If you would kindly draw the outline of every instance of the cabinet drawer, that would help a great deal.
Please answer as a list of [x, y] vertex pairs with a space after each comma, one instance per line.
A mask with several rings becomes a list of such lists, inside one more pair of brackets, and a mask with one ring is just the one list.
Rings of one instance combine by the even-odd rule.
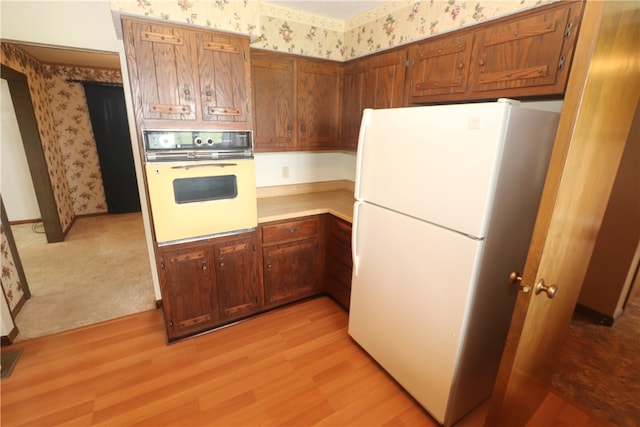
[[262, 226], [262, 236], [264, 244], [269, 244], [297, 240], [306, 238], [316, 236], [318, 232], [318, 219], [315, 217], [305, 219], [272, 223]]
[[352, 270], [351, 266], [348, 266], [332, 258], [329, 264], [329, 273], [332, 278], [340, 283], [344, 286], [349, 289], [351, 288]]
[[348, 311], [350, 303], [350, 290], [344, 286], [334, 279], [330, 279], [327, 285], [327, 292], [341, 305]]
[[350, 246], [351, 244], [351, 240], [352, 226], [348, 223], [334, 218], [331, 222], [331, 233], [332, 237]]
[[352, 266], [352, 261], [351, 246], [335, 240], [329, 242], [328, 248], [328, 252], [330, 259], [336, 259], [346, 265], [350, 267]]

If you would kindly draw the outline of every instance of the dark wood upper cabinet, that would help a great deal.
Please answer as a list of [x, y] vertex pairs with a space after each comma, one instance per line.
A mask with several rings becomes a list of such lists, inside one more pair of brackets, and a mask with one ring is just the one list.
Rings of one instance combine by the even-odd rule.
[[403, 48], [377, 54], [370, 57], [367, 62], [367, 71], [365, 75], [365, 89], [364, 104], [365, 108], [394, 108], [403, 106], [403, 100], [405, 76], [407, 65], [407, 49]]
[[211, 32], [195, 32], [200, 85], [198, 94], [202, 110], [203, 121], [230, 122], [244, 124], [243, 129], [250, 120], [249, 111], [250, 86], [249, 40], [246, 38]]
[[457, 35], [447, 35], [424, 41], [411, 46], [409, 50], [409, 68], [407, 78], [407, 104], [428, 102], [435, 98], [445, 99], [447, 95], [458, 94], [466, 92], [467, 88], [473, 37], [473, 33], [468, 32]]
[[355, 150], [357, 146], [362, 116], [362, 113], [365, 107], [365, 76], [367, 72], [368, 60], [356, 60], [345, 63], [344, 70], [344, 81], [342, 103], [342, 118], [341, 147], [348, 150]]
[[406, 49], [402, 48], [350, 61], [344, 65], [344, 94], [342, 100], [342, 123], [341, 148], [348, 150], [356, 150], [357, 146], [363, 110], [367, 108], [393, 108], [403, 106], [403, 99], [407, 53]]
[[249, 38], [208, 30], [197, 30], [192, 27], [173, 24], [165, 24], [150, 20], [127, 17], [122, 19], [123, 35], [137, 124], [139, 128], [168, 127], [186, 129], [206, 129], [215, 128], [244, 130], [251, 128], [250, 85]]
[[342, 97], [342, 63], [333, 61], [305, 58], [294, 55], [254, 50], [252, 54], [252, 80], [254, 119], [254, 138], [256, 151], [280, 151], [333, 149], [339, 146], [341, 116], [340, 109]]
[[298, 146], [307, 149], [318, 149], [335, 148], [339, 147], [340, 129], [340, 114], [342, 87], [342, 64], [336, 62], [299, 59], [297, 66], [297, 124]]
[[292, 55], [275, 54], [264, 51], [251, 51], [251, 74], [252, 82], [254, 143], [257, 151], [281, 150], [292, 149], [295, 145], [295, 137], [296, 127], [294, 87], [295, 63]]
[[123, 20], [123, 30], [126, 35], [125, 43], [129, 70], [133, 78], [131, 79], [137, 118], [141, 123], [150, 120], [196, 120], [195, 88], [197, 80], [193, 69], [192, 32], [183, 28], [149, 22]]
[[564, 93], [583, 4], [560, 2], [549, 7], [531, 11], [485, 26], [480, 30], [475, 32], [475, 37], [469, 89], [473, 97], [496, 96], [517, 96], [558, 95]]

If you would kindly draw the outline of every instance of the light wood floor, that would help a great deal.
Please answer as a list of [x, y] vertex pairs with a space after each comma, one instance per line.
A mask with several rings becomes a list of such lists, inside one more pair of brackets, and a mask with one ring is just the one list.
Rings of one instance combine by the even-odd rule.
[[[23, 425], [108, 426], [136, 425], [145, 426], [175, 425], [186, 426], [276, 426], [437, 426], [436, 422], [347, 336], [347, 314], [331, 300], [323, 297], [280, 309], [229, 327], [166, 346], [161, 310], [150, 311], [20, 343], [2, 350], [23, 349], [23, 353], [11, 376], [1, 381], [1, 423], [3, 427]], [[531, 426], [606, 426], [576, 407], [553, 394], [549, 395], [546, 403]], [[458, 425], [467, 427], [482, 425], [486, 410], [485, 404]]]

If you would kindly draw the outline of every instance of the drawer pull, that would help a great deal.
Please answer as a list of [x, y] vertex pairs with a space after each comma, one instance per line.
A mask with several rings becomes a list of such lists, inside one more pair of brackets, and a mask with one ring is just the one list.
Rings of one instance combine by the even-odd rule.
[[286, 232], [290, 233], [294, 233], [298, 231], [298, 227], [291, 227], [286, 229]]

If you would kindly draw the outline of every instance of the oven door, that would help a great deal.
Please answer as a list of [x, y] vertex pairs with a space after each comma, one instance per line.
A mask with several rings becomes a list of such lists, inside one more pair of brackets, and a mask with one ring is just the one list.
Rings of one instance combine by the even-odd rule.
[[234, 159], [222, 161], [197, 161], [150, 163], [145, 165], [149, 197], [156, 239], [159, 244], [203, 237], [253, 228], [257, 226], [257, 212], [254, 159]]

